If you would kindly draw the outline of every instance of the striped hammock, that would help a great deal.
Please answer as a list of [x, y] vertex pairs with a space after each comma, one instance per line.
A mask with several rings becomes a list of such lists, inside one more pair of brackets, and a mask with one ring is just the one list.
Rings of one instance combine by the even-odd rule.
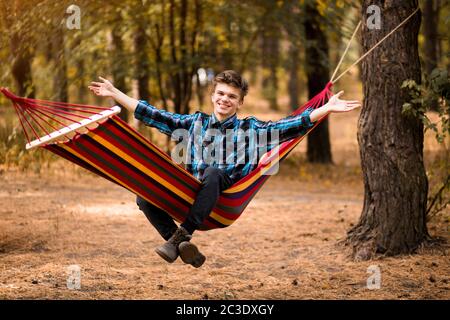
[[[170, 157], [116, 115], [120, 111], [120, 107], [107, 108], [26, 98], [16, 96], [3, 87], [0, 91], [12, 101], [27, 139], [27, 149], [40, 146], [80, 166], [125, 188], [167, 212], [177, 221], [181, 223], [186, 217], [200, 187], [201, 182], [181, 166], [173, 162]], [[222, 193], [215, 207], [199, 229], [206, 230], [227, 227], [239, 218], [249, 203], [279, 163], [307, 135], [283, 143], [263, 155], [255, 169]], [[295, 111], [293, 115], [301, 114], [306, 108], [316, 108], [322, 106], [331, 95], [331, 81], [320, 93]], [[315, 123], [308, 133], [316, 127], [325, 117]], [[36, 140], [30, 140], [34, 136]]]

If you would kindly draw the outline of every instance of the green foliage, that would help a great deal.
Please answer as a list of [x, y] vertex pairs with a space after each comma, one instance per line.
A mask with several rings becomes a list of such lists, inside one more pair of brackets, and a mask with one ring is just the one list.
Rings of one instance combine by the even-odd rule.
[[[434, 131], [438, 142], [443, 143], [445, 139], [450, 133], [450, 124], [449, 120], [450, 110], [450, 106], [449, 102], [450, 96], [450, 83], [447, 70], [435, 68], [428, 79], [425, 79], [424, 84], [417, 84], [413, 79], [405, 80], [402, 84], [402, 88], [407, 89], [410, 99], [409, 101], [404, 103], [402, 113], [407, 116], [420, 119], [424, 125], [425, 131], [430, 129]], [[426, 112], [431, 111], [433, 106], [437, 106], [437, 111], [439, 115], [439, 119], [438, 122], [432, 122], [427, 115]]]
[[[436, 139], [445, 149], [443, 157], [438, 157], [431, 163], [427, 174], [429, 181], [429, 187], [431, 196], [428, 197], [427, 216], [428, 220], [444, 210], [450, 203], [450, 172], [448, 150], [446, 143], [446, 138], [450, 136], [450, 107], [449, 103], [450, 95], [450, 83], [447, 70], [436, 68], [431, 74], [429, 78], [425, 78], [424, 85], [419, 85], [413, 80], [407, 80], [403, 82], [402, 87], [407, 90], [410, 97], [409, 101], [403, 104], [402, 114], [409, 117], [420, 119], [424, 126], [424, 130], [433, 130], [435, 134]], [[436, 111], [438, 114], [438, 120], [433, 123], [426, 114], [430, 111]]]

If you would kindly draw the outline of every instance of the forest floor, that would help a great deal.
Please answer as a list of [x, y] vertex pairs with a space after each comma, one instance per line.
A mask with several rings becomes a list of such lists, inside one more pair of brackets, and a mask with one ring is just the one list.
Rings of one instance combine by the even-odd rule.
[[[186, 265], [179, 259], [172, 264], [165, 263], [153, 250], [164, 242], [136, 206], [134, 196], [124, 189], [62, 161], [53, 163], [51, 168], [25, 172], [12, 168], [0, 168], [0, 299], [450, 299], [450, 262], [448, 249], [450, 217], [448, 210], [434, 217], [427, 226], [431, 235], [445, 238], [448, 243], [439, 246], [419, 248], [415, 254], [392, 257], [379, 256], [370, 261], [356, 262], [351, 259], [349, 248], [339, 244], [351, 227], [357, 223], [363, 207], [363, 185], [356, 138], [358, 113], [346, 116], [338, 115], [330, 117], [330, 131], [335, 165], [329, 166], [308, 165], [304, 161], [305, 142], [299, 146], [292, 157], [288, 158], [278, 174], [270, 178], [236, 223], [224, 229], [195, 233], [193, 240], [207, 257], [205, 265], [198, 269]], [[68, 284], [75, 264], [80, 269], [80, 289], [69, 289]], [[378, 290], [367, 285], [374, 276], [374, 270], [379, 270], [381, 282]], [[432, 139], [425, 142], [425, 150], [431, 150]]]
[[[313, 183], [311, 177], [299, 182], [285, 169], [279, 176], [272, 177], [249, 205], [241, 218], [229, 228], [195, 233], [194, 241], [208, 258], [199, 270], [186, 265], [179, 259], [173, 264], [166, 263], [153, 250], [163, 241], [137, 208], [132, 194], [118, 186], [89, 174], [27, 175], [9, 171], [1, 174], [2, 188], [0, 192], [0, 299], [450, 299], [450, 260], [447, 246], [420, 248], [417, 254], [394, 257], [379, 257], [371, 261], [355, 262], [350, 258], [350, 249], [338, 244], [352, 225], [356, 223], [361, 212], [363, 196], [361, 185], [350, 181]], [[449, 216], [440, 215], [428, 225], [431, 235], [449, 238]], [[80, 290], [70, 290], [67, 285], [73, 264], [80, 268]], [[371, 289], [366, 284], [375, 269], [380, 270], [381, 282], [379, 289]], [[338, 166], [339, 171], [349, 170]]]

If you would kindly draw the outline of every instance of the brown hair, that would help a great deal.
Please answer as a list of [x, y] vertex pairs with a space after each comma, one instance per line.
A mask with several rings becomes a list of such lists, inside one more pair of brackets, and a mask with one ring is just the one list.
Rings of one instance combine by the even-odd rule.
[[246, 80], [242, 78], [240, 74], [233, 70], [226, 70], [216, 75], [213, 81], [213, 93], [218, 83], [222, 83], [230, 85], [236, 88], [240, 89], [241, 97], [242, 101], [247, 94], [248, 92], [248, 84]]

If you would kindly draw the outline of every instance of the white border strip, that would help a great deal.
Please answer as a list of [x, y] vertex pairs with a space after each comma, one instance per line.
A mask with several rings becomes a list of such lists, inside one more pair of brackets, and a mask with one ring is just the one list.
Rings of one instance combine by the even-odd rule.
[[110, 117], [113, 115], [120, 113], [121, 109], [119, 106], [114, 106], [107, 110], [101, 112], [90, 117], [86, 119], [81, 120], [80, 123], [76, 123], [53, 132], [43, 137], [26, 144], [26, 150], [33, 148], [46, 144], [67, 134], [75, 131], [86, 126], [98, 121], [100, 121]]

